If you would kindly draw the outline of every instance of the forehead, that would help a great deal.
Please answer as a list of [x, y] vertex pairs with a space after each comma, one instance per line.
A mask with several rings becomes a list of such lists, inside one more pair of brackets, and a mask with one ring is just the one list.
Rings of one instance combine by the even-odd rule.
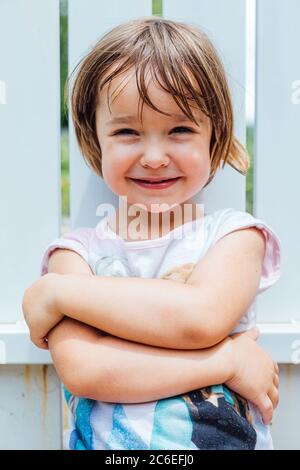
[[[139, 115], [141, 103], [141, 98], [136, 81], [135, 72], [131, 70], [116, 77], [111, 81], [110, 85], [106, 84], [99, 94], [99, 110], [102, 116], [105, 116], [106, 125], [126, 123], [130, 123], [137, 119]], [[167, 116], [159, 113], [159, 116], [164, 119], [171, 119], [183, 122], [190, 120], [182, 111], [173, 98], [171, 94], [164, 90], [148, 76], [146, 76], [146, 82], [147, 92], [152, 103], [159, 109], [171, 115]], [[144, 102], [143, 112], [158, 113]], [[203, 114], [199, 112], [199, 118]]]

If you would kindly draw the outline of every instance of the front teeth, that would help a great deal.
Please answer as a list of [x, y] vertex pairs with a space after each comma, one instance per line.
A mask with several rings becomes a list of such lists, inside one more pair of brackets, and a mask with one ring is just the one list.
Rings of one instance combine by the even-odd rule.
[[153, 184], [160, 183], [168, 181], [168, 180], [153, 181], [149, 181], [143, 180], [144, 182]]

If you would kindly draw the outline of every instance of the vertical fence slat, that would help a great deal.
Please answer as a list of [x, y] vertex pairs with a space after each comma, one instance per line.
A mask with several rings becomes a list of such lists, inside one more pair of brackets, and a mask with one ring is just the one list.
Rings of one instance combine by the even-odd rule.
[[[245, 72], [246, 62], [245, 58], [246, 44], [246, 6], [244, 0], [201, 0], [163, 0], [163, 16], [167, 18], [186, 22], [200, 26], [213, 42], [216, 47], [223, 62], [229, 79], [229, 83], [233, 97], [235, 117], [235, 133], [242, 143], [245, 143], [246, 128], [245, 115]], [[219, 171], [211, 184], [204, 190], [202, 195], [196, 197], [197, 202], [204, 202], [206, 210], [210, 211], [228, 207], [233, 207], [239, 210], [245, 210], [245, 178], [226, 164], [225, 169]]]
[[[21, 301], [25, 288], [40, 276], [40, 265], [43, 251], [47, 244], [59, 234], [60, 212], [60, 147], [59, 143], [60, 129], [59, 100], [59, 0], [15, 0], [0, 2], [0, 81], [5, 82], [6, 104], [0, 104], [0, 211], [1, 215], [0, 230], [1, 259], [0, 268], [0, 333], [2, 324], [13, 323], [22, 319]], [[61, 421], [60, 402], [61, 390], [53, 366], [7, 365], [0, 367], [0, 399], [3, 404], [0, 411], [0, 449], [59, 449], [61, 445]], [[15, 348], [18, 348], [18, 334], [15, 338]]]
[[[300, 127], [300, 104], [293, 101], [293, 85], [296, 80], [300, 80], [300, 64], [299, 55], [300, 33], [298, 24], [300, 16], [300, 4], [298, 0], [258, 0], [257, 5], [256, 56], [256, 94], [254, 200], [254, 211], [255, 215], [270, 223], [279, 235], [282, 243], [282, 273], [280, 281], [262, 296], [257, 298], [256, 309], [259, 322], [277, 323], [300, 319], [299, 273], [300, 253], [299, 245], [300, 229], [298, 202], [300, 198], [299, 183], [300, 161], [299, 131]], [[288, 364], [280, 367], [280, 402], [273, 419], [272, 432], [275, 449], [300, 449], [298, 426], [300, 417], [299, 402], [299, 382], [300, 376], [299, 367]], [[296, 352], [297, 341], [292, 342], [287, 348], [291, 355]]]
[[296, 320], [300, 321], [300, 299], [299, 292], [300, 276], [299, 272], [300, 256], [299, 242], [300, 238], [299, 204], [300, 198], [299, 176], [300, 172], [300, 144], [299, 140], [300, 124], [300, 104], [293, 103], [293, 83], [300, 78], [299, 46], [300, 42], [299, 20], [300, 16], [300, 2], [296, 0], [259, 0], [257, 6], [256, 107], [256, 128], [255, 189], [254, 206], [255, 214], [270, 223], [281, 237], [283, 251], [282, 277], [274, 287], [257, 300], [258, 317], [260, 321], [273, 322]]
[[300, 450], [299, 421], [300, 417], [299, 402], [300, 376], [300, 370], [299, 366], [289, 364], [285, 364], [280, 366], [280, 402], [278, 407], [275, 411], [271, 427], [272, 436], [274, 444], [274, 448], [277, 450]]
[[36, 0], [15, 0], [14, 2], [2, 1], [0, 5], [0, 79], [6, 82], [6, 104], [0, 105], [0, 160], [1, 164], [0, 179], [0, 240], [1, 248], [0, 285], [4, 287], [0, 297], [0, 316], [2, 322], [14, 322], [22, 318], [21, 301], [23, 290], [40, 275], [39, 271], [43, 248], [59, 233], [60, 195], [60, 152], [59, 137], [60, 133], [59, 98], [59, 0], [47, 0], [43, 2]]

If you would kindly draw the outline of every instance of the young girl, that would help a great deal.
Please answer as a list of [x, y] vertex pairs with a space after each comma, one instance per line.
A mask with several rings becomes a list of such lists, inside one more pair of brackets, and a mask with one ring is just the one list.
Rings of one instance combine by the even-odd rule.
[[[249, 163], [246, 151], [233, 135], [233, 116], [231, 99], [223, 67], [209, 39], [194, 26], [154, 17], [146, 17], [120, 25], [105, 35], [82, 61], [72, 90], [72, 112], [78, 143], [88, 164], [125, 203], [115, 217], [104, 217], [96, 228], [78, 228], [53, 241], [46, 249], [42, 262], [42, 277], [26, 290], [23, 301], [23, 311], [34, 343], [41, 348], [49, 348], [58, 374], [64, 384], [71, 420], [67, 448], [76, 449], [272, 449], [272, 442], [268, 425], [278, 401], [278, 367], [256, 343], [256, 332], [237, 334], [251, 330], [255, 326], [254, 297], [278, 281], [280, 268], [280, 241], [267, 224], [247, 213], [230, 208], [201, 214], [192, 198], [211, 182], [218, 168], [227, 163], [241, 173], [246, 173]], [[166, 229], [165, 220], [169, 215], [170, 226]]]

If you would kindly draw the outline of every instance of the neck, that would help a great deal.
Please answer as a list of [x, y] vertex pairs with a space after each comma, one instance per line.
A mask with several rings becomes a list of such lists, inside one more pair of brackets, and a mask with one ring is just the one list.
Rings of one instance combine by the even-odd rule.
[[125, 240], [129, 241], [133, 241], [153, 239], [162, 237], [166, 235], [171, 231], [180, 226], [187, 223], [200, 218], [204, 216], [204, 212], [203, 205], [188, 201], [163, 212], [152, 212], [144, 210], [133, 204], [127, 204], [117, 209], [114, 217], [110, 218], [108, 222], [111, 229], [119, 236]]

